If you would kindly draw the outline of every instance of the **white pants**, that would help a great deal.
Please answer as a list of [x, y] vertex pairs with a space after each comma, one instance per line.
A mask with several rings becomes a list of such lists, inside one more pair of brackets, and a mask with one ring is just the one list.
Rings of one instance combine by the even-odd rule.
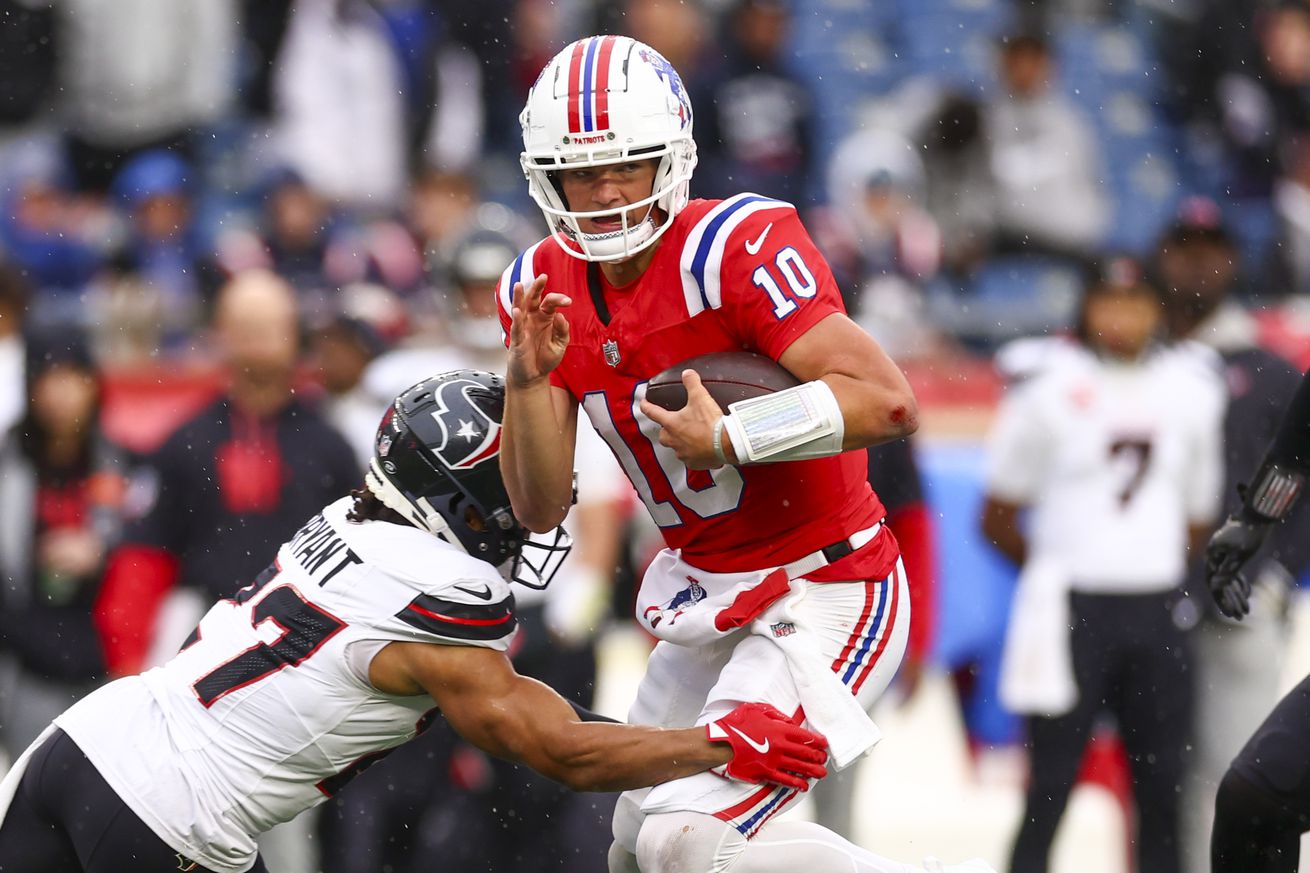
[[[765, 637], [743, 629], [714, 643], [693, 647], [660, 642], [654, 650], [627, 721], [670, 727], [684, 727], [713, 721], [743, 702], [767, 702], [789, 716], [803, 715], [791, 666], [781, 649]], [[810, 633], [830, 667], [867, 711], [889, 685], [903, 657], [910, 620], [910, 602], [905, 574], [899, 562], [891, 576], [884, 580], [822, 583], [793, 580], [793, 591], [803, 588], [806, 594], [796, 607], [797, 625], [775, 628], [774, 633]], [[797, 790], [741, 782], [705, 772], [622, 795], [615, 815], [614, 832], [617, 843], [634, 854], [642, 819], [647, 814], [680, 811], [705, 812], [731, 824], [747, 837], [797, 799]]]

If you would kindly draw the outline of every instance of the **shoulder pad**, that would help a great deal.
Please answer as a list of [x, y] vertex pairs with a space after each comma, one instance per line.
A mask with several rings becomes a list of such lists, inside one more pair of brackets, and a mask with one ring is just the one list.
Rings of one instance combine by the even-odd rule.
[[795, 207], [790, 203], [750, 193], [743, 193], [722, 201], [705, 213], [691, 229], [683, 246], [680, 263], [680, 269], [683, 291], [689, 315], [693, 316], [706, 309], [716, 309], [722, 306], [722, 298], [720, 281], [723, 258], [727, 243], [734, 230], [751, 216], [761, 211], [785, 209], [795, 213]]

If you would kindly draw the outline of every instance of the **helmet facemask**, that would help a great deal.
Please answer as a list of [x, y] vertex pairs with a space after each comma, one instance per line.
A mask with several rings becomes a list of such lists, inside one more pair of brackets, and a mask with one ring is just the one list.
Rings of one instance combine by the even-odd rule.
[[[529, 182], [529, 192], [542, 211], [558, 244], [569, 254], [588, 261], [619, 261], [628, 259], [654, 244], [670, 227], [675, 216], [688, 201], [689, 182], [696, 163], [696, 144], [690, 138], [661, 146], [590, 153], [571, 160], [554, 156], [550, 159], [534, 159], [525, 153], [521, 160]], [[557, 174], [560, 170], [606, 166], [652, 159], [658, 157], [651, 193], [638, 201], [611, 209], [574, 212], [567, 204]], [[582, 230], [580, 220], [618, 217], [621, 228], [602, 234], [590, 234]], [[643, 215], [637, 222], [630, 219], [634, 212]]]

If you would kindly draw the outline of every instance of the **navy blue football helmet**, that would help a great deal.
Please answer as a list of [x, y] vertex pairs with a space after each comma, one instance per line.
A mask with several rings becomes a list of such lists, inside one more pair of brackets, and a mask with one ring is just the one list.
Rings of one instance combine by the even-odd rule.
[[401, 393], [386, 412], [376, 433], [374, 454], [364, 480], [375, 496], [411, 523], [500, 568], [510, 580], [536, 588], [546, 588], [571, 548], [571, 540], [562, 527], [535, 540], [514, 516], [498, 465], [505, 394], [503, 378], [490, 373], [471, 369], [454, 371], [427, 378]]

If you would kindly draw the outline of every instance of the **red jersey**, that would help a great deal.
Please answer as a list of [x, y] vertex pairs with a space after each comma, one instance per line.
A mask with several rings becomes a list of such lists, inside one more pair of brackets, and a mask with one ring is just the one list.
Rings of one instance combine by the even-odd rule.
[[[499, 288], [500, 318], [508, 333], [513, 286], [547, 274], [547, 291], [566, 293], [574, 301], [564, 312], [570, 324], [570, 345], [550, 379], [579, 402], [624, 469], [672, 549], [681, 549], [685, 560], [710, 572], [734, 572], [781, 566], [841, 540], [881, 520], [886, 511], [868, 483], [866, 453], [862, 450], [814, 460], [690, 471], [658, 440], [659, 426], [639, 411], [649, 378], [691, 357], [714, 352], [752, 351], [777, 361], [790, 344], [825, 317], [846, 311], [829, 266], [814, 245], [791, 204], [749, 193], [720, 201], [690, 201], [659, 241], [651, 264], [638, 280], [622, 288], [610, 287], [597, 267], [589, 284], [588, 262], [566, 254], [550, 236], [523, 252], [504, 273]], [[813, 579], [877, 578], [891, 571], [899, 550], [886, 529], [865, 548], [806, 577]]]

